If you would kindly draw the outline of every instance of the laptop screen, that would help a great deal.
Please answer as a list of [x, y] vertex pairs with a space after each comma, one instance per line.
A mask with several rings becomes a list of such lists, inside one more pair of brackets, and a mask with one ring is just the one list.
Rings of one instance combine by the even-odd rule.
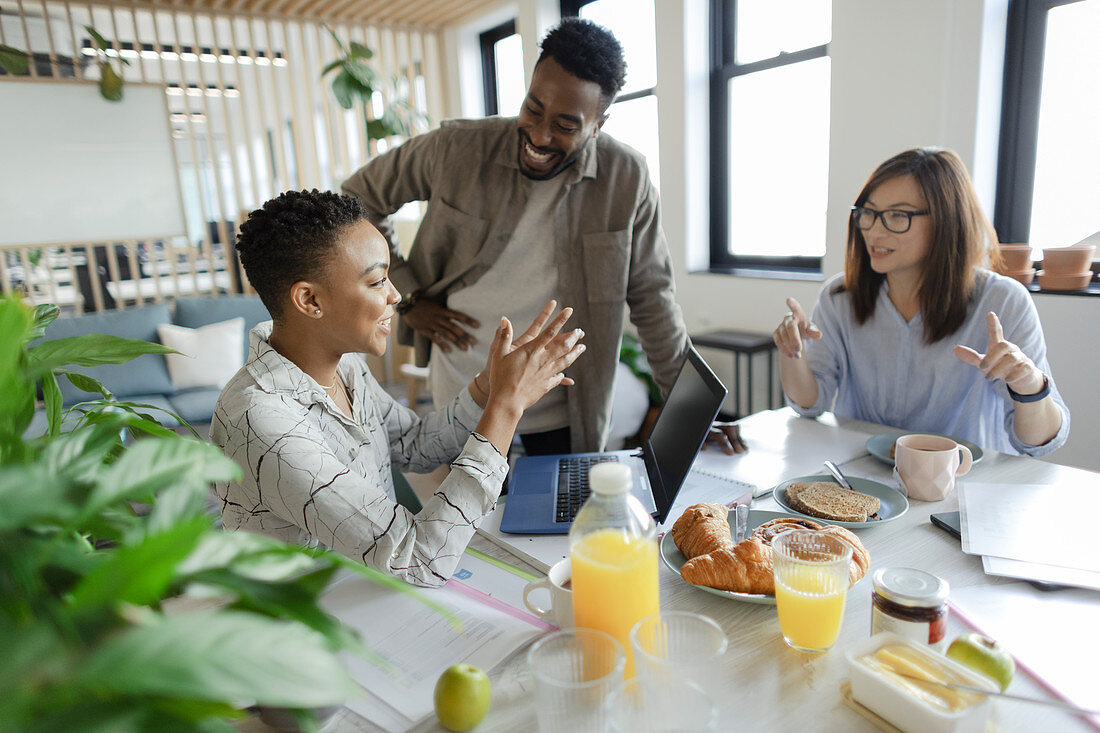
[[660, 477], [654, 476], [654, 467], [647, 464], [658, 522], [663, 522], [671, 508], [675, 496], [688, 473], [724, 400], [726, 389], [695, 350], [691, 348], [678, 376], [655, 423], [647, 444], [647, 463], [655, 463]]

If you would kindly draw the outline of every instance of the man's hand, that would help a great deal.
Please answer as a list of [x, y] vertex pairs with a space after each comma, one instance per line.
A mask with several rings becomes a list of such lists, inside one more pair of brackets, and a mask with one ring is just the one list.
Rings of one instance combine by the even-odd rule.
[[733, 423], [720, 421], [715, 421], [712, 425], [703, 446], [703, 451], [709, 446], [718, 446], [727, 456], [747, 452], [748, 447], [740, 435], [739, 426]]
[[408, 310], [401, 317], [413, 330], [424, 335], [445, 353], [449, 353], [453, 345], [465, 351], [477, 341], [464, 327], [463, 324], [476, 328], [480, 325], [476, 320], [464, 313], [452, 310], [433, 300], [421, 298]]

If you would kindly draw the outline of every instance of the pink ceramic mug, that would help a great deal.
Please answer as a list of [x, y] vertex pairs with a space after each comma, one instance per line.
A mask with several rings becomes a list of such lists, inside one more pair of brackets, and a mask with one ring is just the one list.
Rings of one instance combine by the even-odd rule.
[[949, 495], [954, 488], [956, 477], [966, 474], [972, 466], [973, 458], [970, 450], [949, 438], [926, 434], [911, 434], [900, 437], [896, 443], [895, 460], [897, 471], [908, 492], [908, 497], [926, 501], [939, 501]]

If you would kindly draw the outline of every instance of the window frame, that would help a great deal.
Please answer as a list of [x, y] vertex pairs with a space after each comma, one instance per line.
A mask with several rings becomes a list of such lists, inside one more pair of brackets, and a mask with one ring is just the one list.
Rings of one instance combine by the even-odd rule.
[[500, 114], [496, 78], [496, 56], [495, 43], [516, 33], [516, 19], [514, 18], [479, 34], [479, 41], [482, 65], [483, 91], [483, 99], [486, 117]]
[[1039, 121], [1048, 12], [1054, 8], [1075, 3], [1082, 0], [1010, 0], [1007, 19], [1000, 134], [993, 223], [1001, 242], [1029, 242], [1037, 156]]
[[736, 0], [710, 0], [710, 121], [710, 270], [729, 274], [798, 279], [820, 279], [823, 257], [789, 256], [751, 256], [731, 254], [728, 249], [729, 232], [728, 221], [729, 170], [728, 163], [730, 144], [728, 84], [732, 78], [828, 56], [829, 43], [739, 65], [735, 60]]
[[[580, 17], [580, 11], [585, 6], [597, 0], [560, 0], [561, 14], [562, 18], [569, 17]], [[653, 86], [648, 88], [638, 89], [628, 93], [620, 94], [612, 101], [609, 107], [619, 103], [631, 101], [643, 98], [647, 96], [656, 96], [657, 92], [657, 86]]]

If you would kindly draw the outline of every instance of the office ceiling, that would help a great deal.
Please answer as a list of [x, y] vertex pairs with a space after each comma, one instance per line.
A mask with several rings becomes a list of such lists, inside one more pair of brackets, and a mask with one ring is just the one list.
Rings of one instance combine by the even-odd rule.
[[504, 4], [508, 0], [140, 0], [136, 3], [131, 0], [106, 0], [105, 5], [129, 8], [137, 7], [238, 16], [247, 16], [303, 19], [436, 28], [459, 24]]

